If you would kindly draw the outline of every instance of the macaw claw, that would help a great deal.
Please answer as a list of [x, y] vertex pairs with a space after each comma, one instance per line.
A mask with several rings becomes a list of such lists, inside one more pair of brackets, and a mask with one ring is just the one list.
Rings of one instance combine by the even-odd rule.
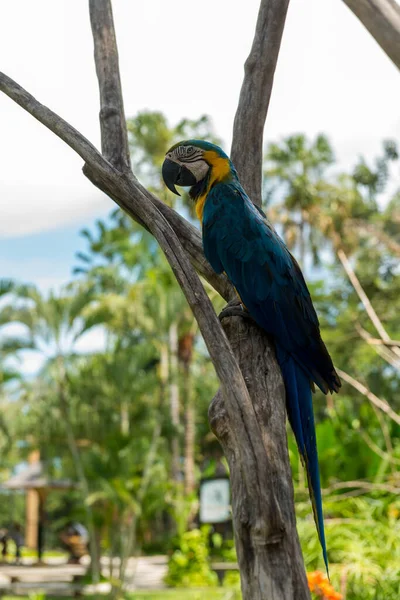
[[243, 304], [239, 299], [234, 299], [228, 303], [228, 304], [221, 312], [218, 317], [221, 322], [225, 318], [239, 316], [245, 319], [251, 320], [251, 321], [255, 322], [254, 320]]

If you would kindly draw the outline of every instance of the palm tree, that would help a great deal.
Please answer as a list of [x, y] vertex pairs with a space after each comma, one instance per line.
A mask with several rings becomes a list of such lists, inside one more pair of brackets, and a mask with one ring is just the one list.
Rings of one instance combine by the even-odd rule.
[[182, 385], [185, 402], [185, 438], [184, 442], [185, 452], [185, 465], [184, 472], [185, 490], [186, 494], [190, 494], [194, 492], [195, 488], [195, 451], [196, 415], [192, 379], [192, 371], [193, 349], [196, 327], [193, 321], [191, 329], [182, 333], [179, 339], [179, 359], [182, 370]]
[[[3, 336], [0, 340], [0, 400], [2, 405], [4, 403], [7, 384], [11, 382], [19, 379], [20, 375], [15, 366], [10, 363], [9, 359], [16, 359], [20, 350], [31, 347], [30, 341], [19, 336], [12, 336], [3, 334]], [[0, 411], [0, 430], [4, 438], [4, 443], [1, 449], [3, 454], [6, 454], [12, 445], [12, 438], [6, 418], [6, 409]], [[0, 281], [0, 298], [5, 298], [14, 291], [15, 285], [12, 280], [4, 279]], [[6, 305], [0, 311], [0, 330], [5, 328], [9, 323], [9, 312]]]
[[[389, 164], [399, 158], [396, 144], [391, 141], [384, 142], [382, 155], [376, 159], [373, 167], [369, 167], [364, 159], [360, 158], [351, 174], [337, 173], [334, 178], [328, 176], [328, 168], [334, 163], [334, 155], [328, 139], [323, 135], [317, 136], [314, 142], [310, 141], [302, 134], [286, 137], [281, 143], [270, 144], [266, 151], [264, 195], [272, 221], [281, 224], [290, 250], [297, 246], [302, 267], [307, 249], [317, 264], [328, 240], [335, 250], [343, 249], [347, 252], [355, 252], [364, 240], [372, 241], [376, 245], [385, 246], [400, 256], [400, 245], [396, 235], [397, 229], [392, 218], [394, 206], [388, 207], [380, 213], [376, 197], [384, 190], [389, 178]], [[396, 194], [392, 201], [396, 205]]]
[[327, 190], [325, 176], [326, 170], [334, 161], [333, 152], [328, 139], [323, 135], [318, 135], [312, 143], [302, 134], [298, 134], [287, 137], [280, 143], [271, 143], [266, 150], [265, 183], [264, 194], [268, 202], [272, 196], [279, 196], [278, 201], [271, 205], [270, 210], [274, 221], [278, 218], [283, 228], [289, 248], [298, 246], [300, 262], [304, 267], [304, 262], [307, 244], [306, 237], [310, 238], [310, 248], [317, 259], [318, 242], [315, 238], [316, 230], [308, 227], [312, 215], [319, 210]]
[[85, 311], [94, 299], [93, 288], [83, 284], [71, 286], [57, 294], [52, 292], [46, 297], [35, 286], [14, 284], [12, 289], [13, 301], [3, 309], [3, 318], [9, 322], [18, 323], [24, 326], [29, 340], [25, 347], [40, 353], [45, 361], [41, 373], [49, 373], [54, 386], [58, 403], [58, 407], [64, 423], [68, 446], [74, 462], [76, 471], [81, 488], [83, 501], [87, 509], [87, 518], [91, 541], [92, 569], [93, 579], [96, 583], [99, 579], [99, 563], [94, 523], [90, 509], [85, 502], [89, 489], [73, 428], [68, 397], [68, 378], [67, 371], [68, 363], [74, 355], [75, 344], [79, 338], [89, 327], [85, 319]]
[[95, 322], [102, 321], [107, 324], [107, 331], [117, 339], [125, 337], [131, 332], [140, 331], [152, 343], [158, 358], [159, 395], [160, 409], [168, 402], [171, 427], [171, 474], [174, 481], [179, 482], [181, 478], [180, 471], [181, 403], [180, 399], [178, 346], [182, 322], [189, 317], [191, 324], [193, 319], [188, 311], [184, 297], [171, 274], [165, 259], [151, 237], [116, 212], [113, 216], [113, 226], [98, 222], [96, 236], [88, 232], [83, 233], [89, 242], [89, 252], [83, 256], [84, 267], [79, 269], [96, 287], [99, 293], [99, 302], [93, 307], [92, 316]]

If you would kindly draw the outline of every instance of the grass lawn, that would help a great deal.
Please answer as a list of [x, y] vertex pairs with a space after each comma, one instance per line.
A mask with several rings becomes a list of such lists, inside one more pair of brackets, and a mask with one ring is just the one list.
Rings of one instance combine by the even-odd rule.
[[187, 600], [240, 600], [240, 595], [238, 591], [228, 589], [214, 588], [215, 589], [193, 590], [181, 590], [175, 589], [157, 593], [136, 593], [128, 596], [127, 600]]
[[[68, 557], [68, 553], [64, 551], [54, 550], [46, 550], [43, 554], [43, 559], [50, 558], [61, 558], [66, 560]], [[15, 560], [15, 546], [11, 540], [8, 544], [8, 549], [7, 562], [13, 563]], [[21, 554], [23, 558], [37, 558], [37, 551], [22, 547]]]
[[[226, 588], [209, 588], [204, 590], [181, 589], [174, 589], [156, 592], [138, 592], [126, 595], [126, 600], [240, 600], [241, 597], [240, 592]], [[5, 596], [2, 600], [62, 600], [67, 597], [43, 596], [40, 594], [32, 594], [29, 596]], [[106, 600], [108, 596], [83, 596], [88, 600]]]

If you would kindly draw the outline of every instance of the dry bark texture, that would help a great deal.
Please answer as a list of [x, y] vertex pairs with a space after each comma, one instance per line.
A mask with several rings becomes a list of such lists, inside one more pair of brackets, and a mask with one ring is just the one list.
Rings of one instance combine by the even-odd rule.
[[111, 2], [102, 0], [89, 0], [89, 9], [94, 45], [96, 72], [99, 84], [101, 110], [100, 115], [102, 154], [111, 164], [123, 172], [130, 170], [130, 158], [128, 141], [119, 68], [119, 60], [113, 18]]
[[[223, 318], [223, 326], [241, 368], [252, 401], [257, 422], [249, 433], [252, 442], [262, 447], [262, 452], [252, 454], [245, 463], [241, 460], [240, 451], [241, 440], [237, 439], [235, 428], [226, 410], [223, 396], [219, 391], [208, 410], [211, 427], [220, 441], [230, 466], [233, 517], [236, 545], [241, 576], [243, 598], [250, 600], [309, 600], [309, 594], [295, 520], [292, 476], [289, 462], [285, 424], [284, 386], [272, 343], [263, 331], [251, 322], [240, 317]], [[251, 469], [251, 486], [246, 485], [246, 476], [243, 469]]]
[[263, 133], [272, 90], [274, 77], [288, 6], [290, 0], [261, 0], [252, 47], [244, 68], [245, 72], [233, 129], [233, 138], [231, 152], [231, 159], [237, 170], [242, 184], [252, 201], [261, 207], [263, 144]]
[[[95, 60], [99, 83], [101, 108], [102, 154], [80, 133], [4, 74], [0, 74], [0, 89], [63, 140], [83, 158], [85, 175], [133, 218], [154, 235], [163, 251], [184, 293], [198, 323], [221, 384], [221, 391], [210, 409], [212, 425], [226, 452], [231, 470], [234, 521], [244, 600], [302, 600], [309, 597], [301, 551], [295, 527], [293, 493], [286, 441], [284, 399], [284, 390], [270, 341], [254, 324], [236, 317], [228, 319], [225, 325], [235, 352], [241, 363], [241, 370], [231, 347], [193, 266], [228, 301], [234, 296], [234, 291], [227, 279], [214, 273], [204, 256], [199, 232], [175, 212], [149, 193], [137, 180], [131, 170], [127, 153], [126, 128], [118, 64], [118, 56], [110, 0], [89, 0], [90, 15], [94, 40]], [[262, 135], [287, 8], [289, 0], [262, 0], [254, 44], [249, 58], [235, 122], [233, 156], [245, 185], [254, 200], [259, 203], [261, 186]]]
[[397, 67], [400, 69], [400, 7], [396, 0], [342, 0], [358, 18]]

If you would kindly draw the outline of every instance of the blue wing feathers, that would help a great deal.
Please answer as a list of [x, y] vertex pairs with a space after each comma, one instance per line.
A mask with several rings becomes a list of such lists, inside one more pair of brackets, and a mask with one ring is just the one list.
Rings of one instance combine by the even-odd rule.
[[224, 270], [238, 291], [249, 311], [260, 326], [280, 340], [285, 347], [307, 372], [324, 393], [338, 389], [340, 383], [327, 350], [320, 336], [318, 320], [306, 285], [299, 266], [275, 231], [244, 193], [238, 194], [235, 184], [218, 184], [210, 192], [205, 206], [203, 218], [203, 242], [205, 254], [211, 265], [219, 267], [217, 272]]
[[225, 271], [252, 316], [261, 327], [274, 336], [278, 359], [285, 384], [288, 417], [307, 471], [310, 494], [315, 519], [326, 565], [327, 559], [324, 531], [318, 462], [311, 390], [311, 385], [314, 381], [324, 393], [339, 389], [340, 381], [335, 371], [330, 357], [320, 335], [318, 319], [300, 268], [261, 210], [253, 205], [238, 182], [216, 184], [208, 194], [203, 213], [203, 244], [206, 257], [217, 272]]
[[324, 528], [321, 491], [315, 429], [310, 382], [301, 369], [285, 350], [276, 343], [277, 356], [285, 383], [287, 411], [290, 424], [295, 436], [302, 461], [306, 469], [310, 495], [313, 511], [326, 568], [328, 573], [328, 562]]

